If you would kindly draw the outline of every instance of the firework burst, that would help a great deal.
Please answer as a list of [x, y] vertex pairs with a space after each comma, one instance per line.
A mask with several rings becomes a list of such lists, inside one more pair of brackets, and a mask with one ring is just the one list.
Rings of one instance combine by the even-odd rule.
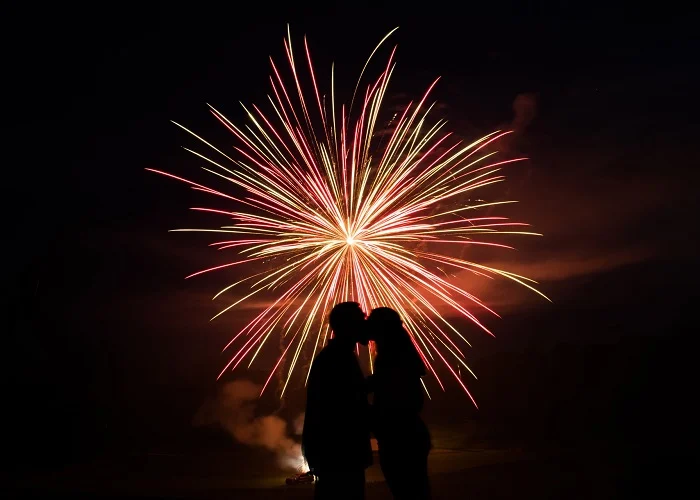
[[[230, 263], [198, 271], [187, 278], [243, 264], [243, 277], [217, 293], [214, 298], [241, 287], [244, 291], [214, 318], [259, 294], [274, 292], [274, 299], [232, 338], [224, 350], [234, 349], [220, 376], [246, 362], [249, 367], [271, 336], [282, 336], [283, 348], [263, 388], [263, 392], [274, 373], [283, 372], [283, 395], [306, 347], [314, 355], [329, 338], [326, 316], [337, 302], [356, 300], [367, 311], [382, 304], [400, 312], [419, 352], [441, 389], [445, 387], [434, 365], [443, 363], [471, 399], [468, 389], [454, 368], [462, 366], [471, 373], [463, 355], [467, 340], [439, 310], [447, 308], [491, 334], [472, 311], [476, 308], [497, 314], [473, 294], [452, 282], [444, 269], [512, 280], [543, 296], [528, 278], [473, 262], [439, 249], [476, 245], [512, 248], [483, 238], [487, 236], [509, 234], [532, 235], [521, 223], [480, 212], [484, 209], [513, 201], [464, 203], [473, 191], [504, 180], [501, 167], [525, 158], [499, 159], [493, 145], [508, 132], [496, 131], [469, 144], [451, 138], [442, 119], [429, 123], [429, 96], [436, 79], [419, 101], [408, 104], [391, 122], [390, 129], [380, 130], [377, 124], [394, 66], [395, 47], [378, 77], [358, 94], [369, 59], [361, 72], [350, 107], [336, 105], [332, 66], [330, 96], [321, 95], [305, 38], [301, 64], [295, 59], [290, 35], [283, 43], [291, 77], [288, 83], [272, 59], [270, 110], [265, 112], [257, 106], [244, 107], [250, 122], [241, 128], [211, 106], [210, 111], [238, 140], [231, 156], [178, 124], [208, 147], [209, 154], [188, 150], [207, 164], [202, 169], [232, 184], [246, 195], [235, 196], [165, 172], [153, 170], [227, 202], [234, 209], [193, 208], [229, 217], [231, 224], [214, 229], [177, 229], [218, 233], [224, 237], [210, 246], [236, 253]], [[306, 91], [299, 80], [302, 70], [313, 84]], [[373, 51], [370, 60], [388, 36], [390, 32]], [[261, 262], [263, 271], [251, 263]]]

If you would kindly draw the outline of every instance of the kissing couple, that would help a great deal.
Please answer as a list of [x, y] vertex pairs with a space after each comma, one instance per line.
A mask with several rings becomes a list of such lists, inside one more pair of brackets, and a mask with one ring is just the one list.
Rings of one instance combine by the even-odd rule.
[[[374, 434], [378, 445], [380, 466], [394, 499], [430, 499], [430, 489], [427, 471], [427, 460], [431, 445], [429, 432], [420, 415], [423, 405], [421, 378], [425, 375], [425, 366], [399, 314], [388, 307], [375, 308], [368, 317], [357, 302], [342, 302], [333, 307], [329, 319], [332, 338], [313, 360], [307, 383], [307, 399], [302, 441], [302, 451], [311, 471], [316, 477], [314, 496], [318, 499], [363, 499], [365, 494], [365, 469], [374, 462], [369, 435]], [[372, 376], [364, 377], [356, 354], [356, 344], [368, 345], [371, 340], [376, 350]]]

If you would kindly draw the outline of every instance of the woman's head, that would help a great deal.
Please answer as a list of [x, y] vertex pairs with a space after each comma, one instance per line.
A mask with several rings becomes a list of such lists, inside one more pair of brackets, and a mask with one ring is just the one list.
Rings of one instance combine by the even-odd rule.
[[367, 320], [370, 333], [370, 339], [375, 342], [377, 349], [377, 354], [384, 359], [389, 359], [412, 365], [421, 377], [425, 372], [425, 367], [414, 345], [410, 335], [404, 327], [400, 315], [393, 309], [386, 307], [373, 309]]

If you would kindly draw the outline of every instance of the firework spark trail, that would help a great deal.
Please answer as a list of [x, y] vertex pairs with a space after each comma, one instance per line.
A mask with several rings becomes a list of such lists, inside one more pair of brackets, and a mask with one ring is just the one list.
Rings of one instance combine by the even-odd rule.
[[[432, 363], [442, 362], [471, 399], [475, 401], [451, 364], [463, 365], [472, 375], [459, 344], [468, 341], [436, 308], [442, 303], [489, 334], [493, 335], [475, 316], [472, 307], [498, 315], [474, 295], [452, 283], [440, 265], [480, 276], [509, 279], [543, 296], [526, 277], [427, 249], [425, 244], [513, 247], [473, 238], [505, 234], [538, 235], [521, 229], [528, 224], [510, 221], [504, 217], [468, 217], [465, 213], [515, 201], [482, 202], [467, 206], [459, 199], [475, 190], [504, 180], [502, 167], [525, 159], [490, 160], [498, 151], [485, 151], [509, 131], [496, 131], [467, 145], [457, 141], [448, 146], [452, 134], [443, 131], [445, 120], [429, 125], [427, 117], [434, 104], [426, 104], [437, 79], [415, 105], [412, 101], [391, 123], [394, 129], [378, 138], [376, 132], [382, 104], [394, 66], [395, 47], [380, 75], [358, 96], [358, 90], [369, 61], [363, 68], [349, 108], [335, 105], [335, 73], [332, 67], [330, 109], [319, 89], [306, 38], [303, 50], [312, 84], [311, 98], [305, 95], [289, 34], [283, 45], [294, 85], [288, 86], [279, 68], [271, 58], [271, 113], [266, 114], [257, 106], [243, 107], [250, 123], [240, 128], [210, 105], [211, 114], [238, 139], [236, 160], [178, 123], [214, 153], [214, 157], [186, 149], [208, 164], [203, 169], [247, 192], [245, 198], [236, 197], [165, 172], [147, 169], [191, 185], [195, 189], [234, 203], [239, 208], [233, 211], [199, 207], [192, 209], [231, 218], [233, 224], [214, 229], [182, 229], [176, 230], [224, 233], [235, 238], [210, 244], [220, 250], [233, 249], [238, 255], [232, 262], [193, 273], [189, 277], [263, 260], [268, 269], [254, 271], [217, 293], [214, 299], [244, 283], [249, 289], [212, 319], [261, 292], [277, 292], [277, 298], [236, 334], [224, 350], [236, 344], [236, 350], [220, 375], [236, 368], [246, 357], [250, 367], [273, 332], [290, 339], [267, 379], [263, 391], [278, 368], [286, 371], [283, 395], [306, 345], [313, 344], [313, 354], [328, 340], [328, 328], [323, 321], [333, 304], [349, 300], [358, 301], [365, 311], [381, 305], [395, 308], [404, 319], [418, 351], [443, 391], [445, 387]], [[358, 113], [352, 114], [355, 98], [360, 96]], [[376, 53], [388, 34], [371, 54]]]

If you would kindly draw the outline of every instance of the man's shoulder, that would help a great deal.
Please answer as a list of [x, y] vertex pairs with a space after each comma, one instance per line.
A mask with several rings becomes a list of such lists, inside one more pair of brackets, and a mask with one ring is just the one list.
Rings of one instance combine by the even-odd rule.
[[332, 370], [340, 365], [345, 364], [344, 361], [347, 356], [339, 349], [331, 343], [325, 346], [315, 357], [312, 364], [312, 368], [324, 370]]
[[335, 349], [329, 344], [319, 351], [319, 352], [314, 359], [313, 362], [314, 365], [323, 365], [328, 363], [332, 363], [334, 358], [336, 357]]

